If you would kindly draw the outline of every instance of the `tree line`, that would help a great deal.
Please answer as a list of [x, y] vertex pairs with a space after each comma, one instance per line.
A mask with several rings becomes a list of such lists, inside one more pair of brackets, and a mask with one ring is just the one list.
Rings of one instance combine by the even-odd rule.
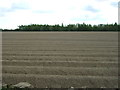
[[116, 23], [112, 24], [101, 24], [97, 25], [85, 24], [86, 23], [80, 24], [73, 24], [65, 25], [62, 23], [61, 25], [57, 24], [56, 25], [52, 25], [44, 24], [45, 25], [37, 24], [23, 25], [18, 26], [18, 28], [13, 30], [3, 29], [1, 30], [6, 31], [120, 31], [119, 29], [120, 25]]

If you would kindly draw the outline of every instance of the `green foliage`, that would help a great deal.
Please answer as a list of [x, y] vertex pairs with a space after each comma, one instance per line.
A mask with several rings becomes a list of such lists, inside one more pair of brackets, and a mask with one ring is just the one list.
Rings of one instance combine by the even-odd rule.
[[61, 26], [59, 24], [55, 25], [46, 25], [48, 24], [43, 25], [35, 24], [27, 25], [23, 25], [17, 26], [20, 28], [14, 30], [17, 31], [120, 31], [119, 28], [120, 25], [116, 24], [118, 23], [110, 24], [105, 24], [93, 25], [93, 26], [90, 24], [84, 24], [86, 23], [80, 24], [70, 24], [65, 26], [64, 24], [63, 26], [63, 22]]

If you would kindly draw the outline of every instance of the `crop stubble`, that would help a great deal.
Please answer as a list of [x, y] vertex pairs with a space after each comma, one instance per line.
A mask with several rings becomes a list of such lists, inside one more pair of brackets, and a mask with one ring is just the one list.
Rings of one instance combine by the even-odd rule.
[[81, 88], [79, 87], [97, 88], [101, 87], [116, 88], [118, 87], [118, 33], [116, 32], [3, 32], [2, 37], [2, 54], [3, 78], [3, 83], [12, 84], [18, 83], [21, 82], [26, 81], [30, 83], [35, 87], [42, 88], [47, 87], [45, 86], [52, 88], [71, 87]]

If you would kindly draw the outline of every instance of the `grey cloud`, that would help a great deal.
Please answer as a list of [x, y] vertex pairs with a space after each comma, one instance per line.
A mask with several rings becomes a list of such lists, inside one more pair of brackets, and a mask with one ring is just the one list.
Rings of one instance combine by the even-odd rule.
[[36, 13], [45, 14], [50, 13], [48, 14], [53, 13], [55, 12], [51, 10], [50, 10], [39, 10], [35, 11], [32, 12]]
[[5, 15], [0, 13], [0, 17], [5, 17], [3, 16]]
[[118, 6], [118, 2], [111, 2], [111, 6], [112, 6], [117, 8]]
[[6, 16], [5, 15], [5, 14], [13, 11], [12, 9], [8, 8], [4, 8], [0, 7], [0, 17]]
[[6, 8], [0, 7], [0, 13], [12, 12], [13, 10], [10, 8]]
[[18, 3], [13, 3], [12, 2], [11, 7], [7, 8], [8, 7], [0, 7], [0, 17], [2, 17], [6, 15], [11, 12], [13, 12], [19, 10], [25, 10], [30, 9], [28, 3], [24, 2], [20, 2]]
[[87, 11], [93, 12], [94, 13], [99, 12], [99, 10], [91, 6], [88, 6], [84, 9]]
[[6, 15], [8, 13], [13, 12], [19, 10], [25, 10], [29, 9], [28, 5], [24, 3], [13, 3], [10, 8], [0, 7], [0, 17], [2, 17]]
[[109, 0], [95, 0], [99, 2], [107, 1]]
[[21, 9], [25, 10], [30, 8], [28, 4], [26, 3], [20, 2], [22, 3], [14, 3], [11, 5], [11, 9], [16, 10], [20, 10]]

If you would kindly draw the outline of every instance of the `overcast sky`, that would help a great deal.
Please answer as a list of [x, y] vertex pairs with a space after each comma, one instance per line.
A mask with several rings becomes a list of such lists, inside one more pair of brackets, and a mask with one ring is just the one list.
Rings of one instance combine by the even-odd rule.
[[0, 0], [0, 28], [7, 29], [13, 29], [20, 25], [37, 24], [47, 24], [51, 25], [55, 24], [59, 24], [61, 25], [62, 23], [66, 24], [70, 24], [83, 23], [83, 22], [87, 24], [102, 24], [113, 23], [118, 22], [118, 0]]

